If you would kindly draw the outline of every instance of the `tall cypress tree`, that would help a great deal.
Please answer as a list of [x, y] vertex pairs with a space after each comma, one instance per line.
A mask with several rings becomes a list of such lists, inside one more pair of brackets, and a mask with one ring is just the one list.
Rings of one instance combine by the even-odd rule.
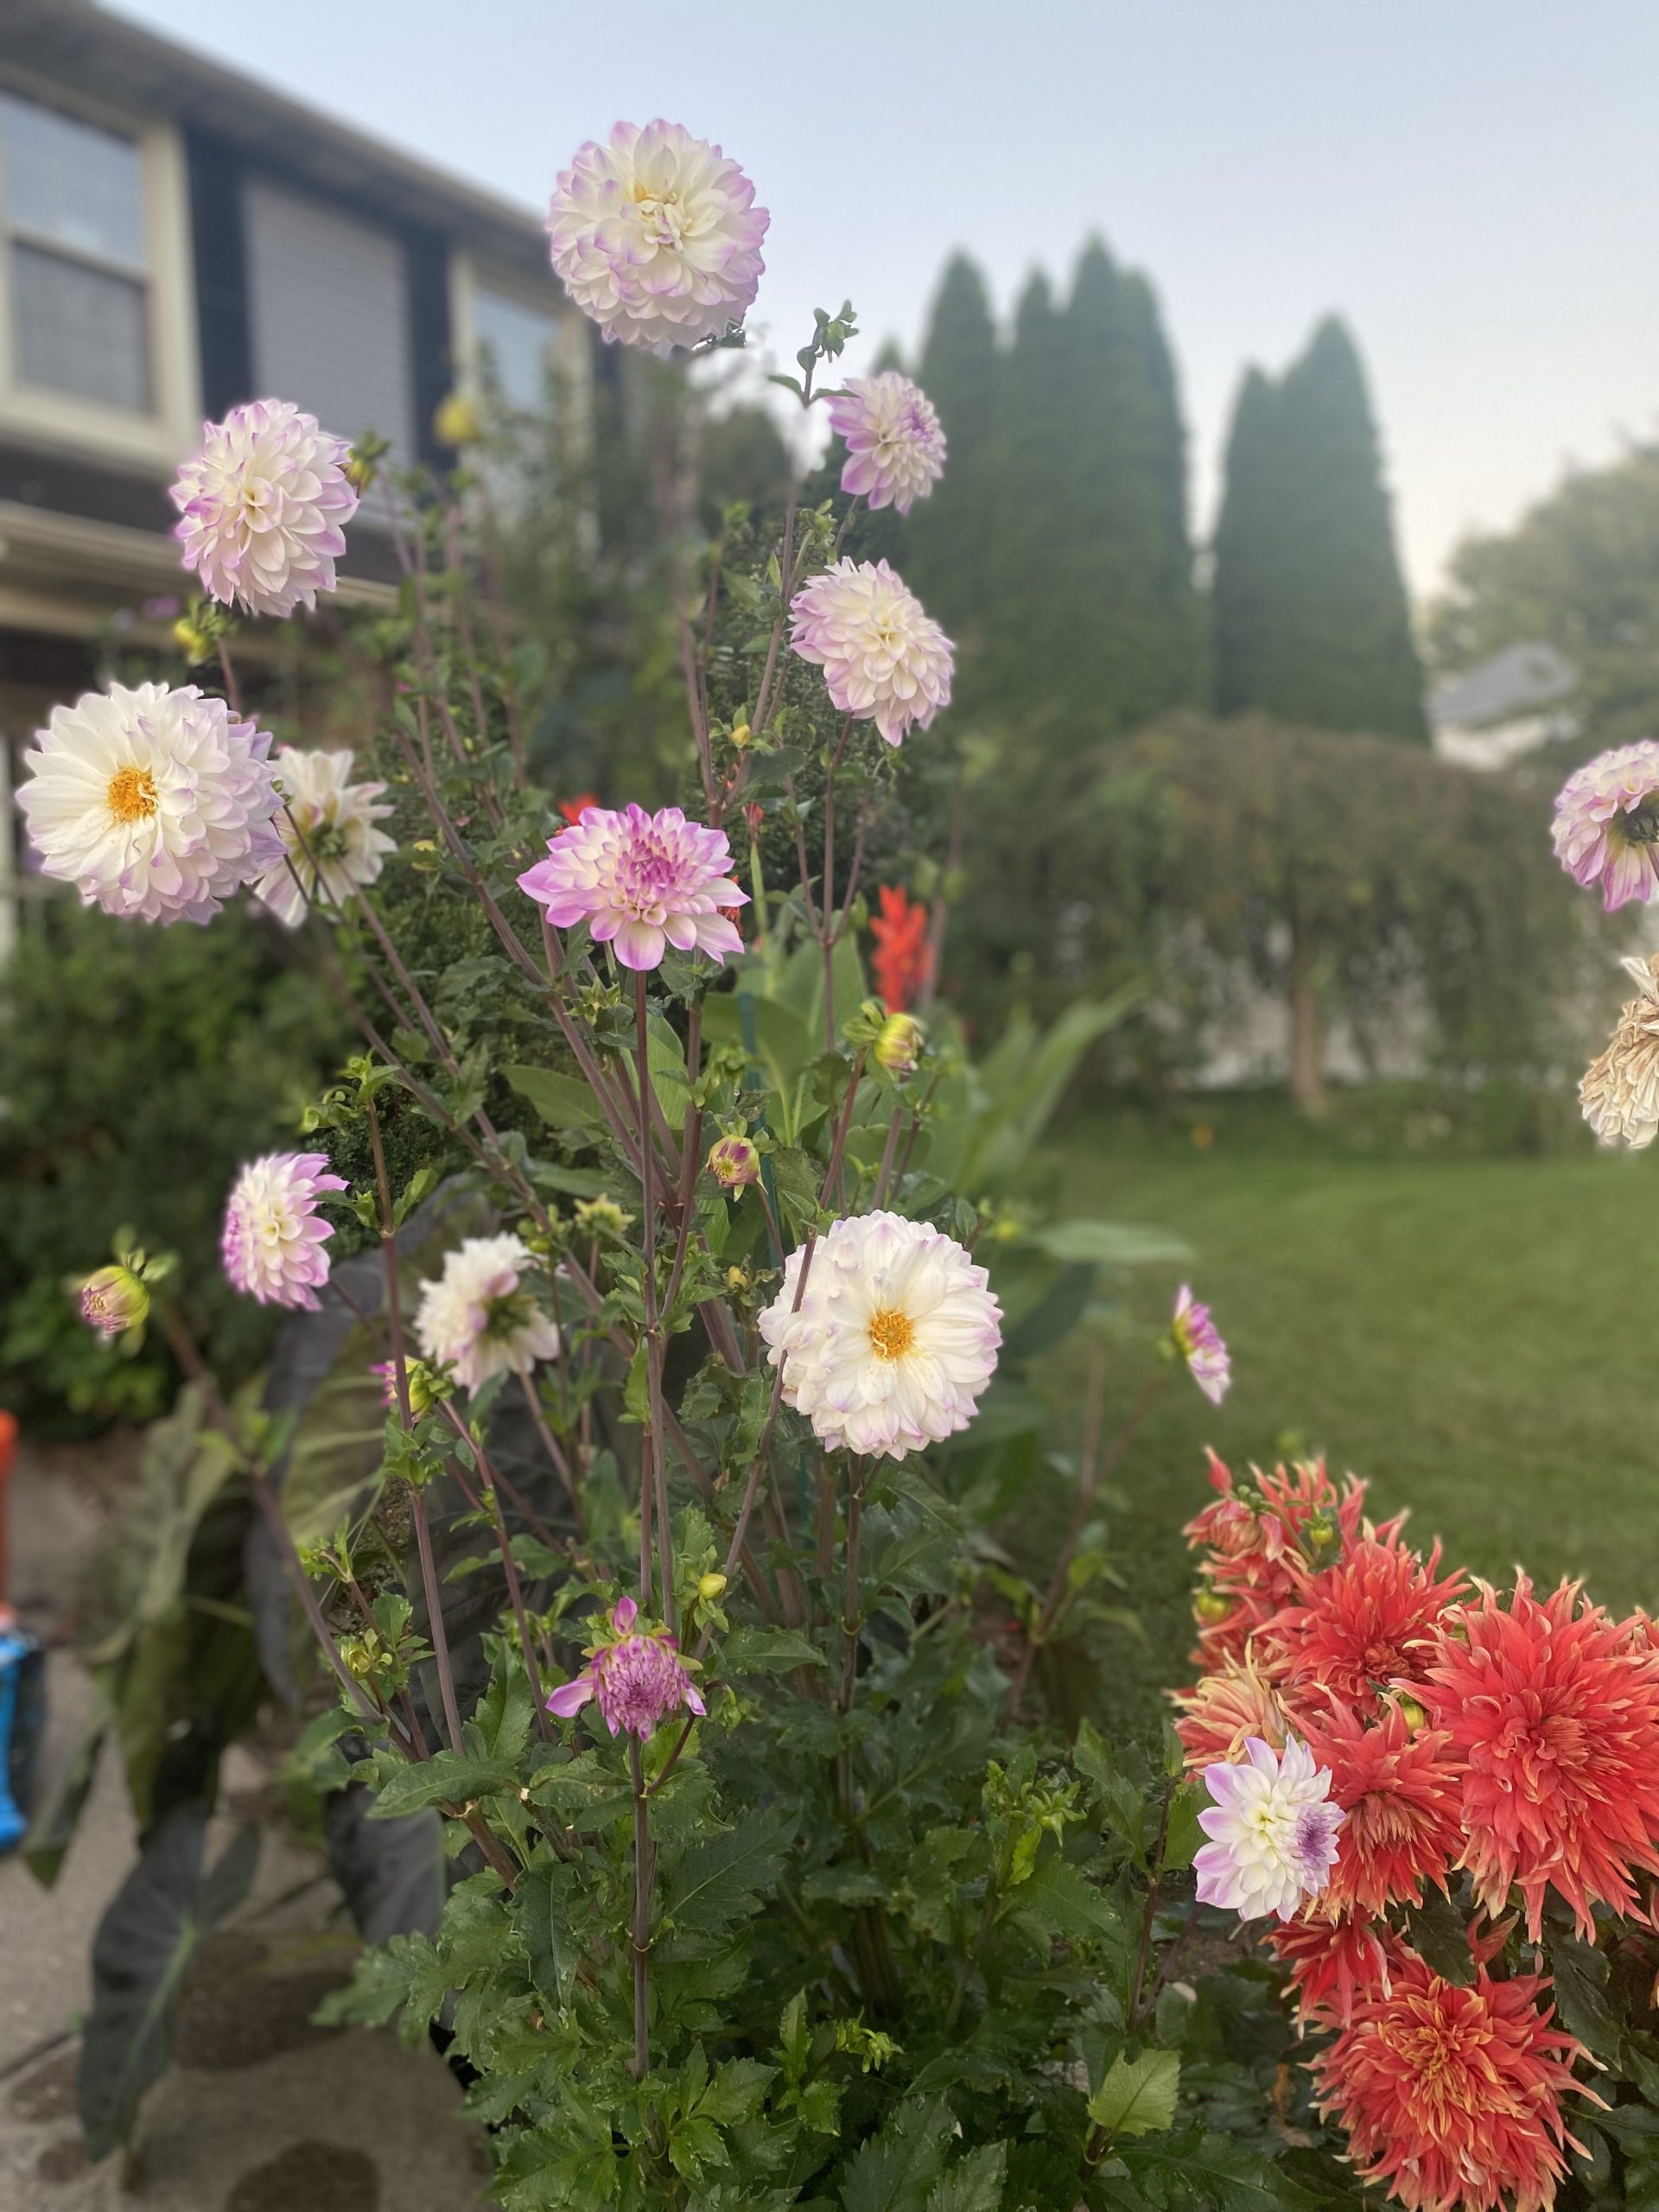
[[1256, 709], [1308, 727], [1366, 730], [1425, 744], [1428, 738], [1422, 687], [1363, 369], [1351, 338], [1340, 321], [1327, 317], [1275, 390], [1253, 371], [1241, 392], [1229, 445], [1226, 492], [1216, 542], [1216, 696], [1223, 713]]
[[1066, 329], [1046, 274], [1037, 270], [1028, 280], [1016, 308], [1013, 343], [998, 383], [995, 426], [985, 454], [988, 536], [979, 566], [983, 580], [977, 612], [983, 639], [983, 697], [999, 710], [1015, 715], [1060, 702], [1073, 602], [1065, 573], [1069, 543], [1065, 490], [1074, 456], [1069, 405]]
[[1000, 365], [995, 329], [984, 277], [967, 255], [957, 253], [947, 265], [934, 300], [916, 378], [939, 414], [948, 445], [944, 474], [928, 499], [917, 504], [906, 523], [906, 577], [961, 648], [962, 670], [957, 695], [971, 698], [977, 686], [990, 588], [989, 564], [995, 529], [995, 488], [991, 448], [995, 432]]

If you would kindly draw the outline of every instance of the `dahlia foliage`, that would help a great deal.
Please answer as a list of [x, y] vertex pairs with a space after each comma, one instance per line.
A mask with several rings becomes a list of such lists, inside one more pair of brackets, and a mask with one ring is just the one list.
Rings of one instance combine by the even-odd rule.
[[[1659, 2049], [1648, 2025], [1659, 1965], [1659, 1642], [1646, 1616], [1618, 1623], [1567, 1583], [1541, 1600], [1523, 1575], [1506, 1595], [1407, 1547], [1399, 1521], [1373, 1525], [1360, 1482], [1332, 1483], [1321, 1462], [1236, 1479], [1212, 1457], [1213, 1503], [1187, 1527], [1200, 1559], [1198, 1682], [1177, 1695], [1177, 1732], [1207, 1802], [1198, 1895], [1249, 1919], [1276, 1913], [1266, 1945], [1285, 1970], [1317, 2106], [1364, 2178], [1414, 2212], [1554, 2206], [1575, 2158], [1593, 2175], [1641, 2144]], [[1328, 1864], [1314, 1813], [1338, 1819]]]
[[[1413, 1664], [1444, 1589], [1370, 1571], [1327, 1623], [1298, 1580], [1321, 1526], [1339, 1550], [1347, 1510], [1289, 1478], [1271, 1509], [1227, 1500], [1219, 1607], [1309, 1613], [1268, 1666], [1218, 1617], [1214, 1678], [1184, 1723], [1212, 1775], [1205, 1841], [1174, 1740], [1155, 1758], [1064, 1727], [1060, 1677], [1117, 1633], [1104, 1478], [1176, 1357], [1214, 1402], [1230, 1381], [1227, 1348], [1190, 1287], [1164, 1328], [1135, 1335], [1046, 1217], [1033, 1147], [1109, 1007], [975, 1062], [947, 988], [944, 890], [929, 908], [895, 885], [946, 880], [929, 794], [950, 787], [953, 645], [893, 566], [843, 550], [857, 517], [928, 497], [947, 465], [946, 434], [928, 397], [897, 371], [836, 379], [856, 327], [850, 304], [817, 315], [785, 385], [843, 442], [839, 497], [730, 515], [716, 546], [677, 466], [659, 487], [677, 582], [658, 619], [686, 685], [683, 749], [652, 790], [582, 791], [520, 688], [538, 642], [498, 589], [499, 539], [482, 478], [399, 466], [273, 395], [211, 424], [175, 486], [181, 556], [201, 588], [174, 639], [200, 681], [111, 688], [53, 714], [19, 798], [42, 870], [133, 923], [208, 920], [238, 892], [285, 960], [315, 959], [357, 1039], [355, 1055], [222, 1195], [224, 1274], [273, 1325], [265, 1394], [223, 1392], [190, 1333], [191, 1289], [127, 1239], [67, 1288], [101, 1358], [158, 1328], [189, 1380], [144, 1493], [179, 1475], [178, 1513], [142, 1546], [143, 1615], [113, 1677], [147, 1839], [178, 1835], [155, 1793], [182, 1775], [194, 1808], [224, 1740], [281, 1699], [307, 1712], [294, 1803], [366, 1789], [383, 1819], [348, 1817], [354, 1906], [379, 1937], [332, 2017], [446, 2026], [509, 2212], [780, 2212], [790, 2205], [1159, 2212], [1229, 2189], [1280, 2202], [1275, 2145], [1235, 2135], [1200, 2059], [1181, 2101], [1177, 1908], [1199, 1895], [1299, 1930], [1308, 1905], [1440, 1866], [1332, 1784], [1408, 1770], [1438, 1839], [1450, 1783], [1407, 1742], [1362, 1759], [1330, 1708], [1389, 1627]], [[547, 221], [552, 264], [575, 307], [620, 345], [669, 352], [734, 341], [758, 291], [768, 219], [736, 161], [661, 120], [586, 143], [558, 179]], [[245, 623], [298, 615], [351, 574], [354, 511], [372, 491], [404, 588], [365, 584], [328, 611], [355, 674], [351, 748], [307, 744], [313, 686], [277, 686]], [[1080, 1325], [1096, 1339], [1080, 1456], [1066, 1458], [1027, 1366]], [[119, 2078], [150, 2080], [168, 2008], [122, 1984], [88, 2045], [140, 2037]], [[672, 452], [658, 370], [630, 385], [652, 451]], [[213, 1705], [254, 1627], [270, 1681]], [[185, 1854], [162, 1843], [133, 1897], [165, 1898]], [[441, 410], [444, 435], [474, 437], [479, 410], [467, 392]], [[1341, 1855], [1351, 1826], [1372, 1840], [1360, 1889]], [[415, 1863], [441, 1820], [452, 1879]], [[143, 1956], [170, 1961], [194, 1892]], [[1584, 1859], [1586, 1894], [1618, 1898], [1612, 1873]]]

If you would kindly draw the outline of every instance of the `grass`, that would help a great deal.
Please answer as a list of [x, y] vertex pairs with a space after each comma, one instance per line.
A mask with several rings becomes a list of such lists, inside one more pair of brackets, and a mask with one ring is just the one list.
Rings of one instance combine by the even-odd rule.
[[[1114, 1479], [1122, 1501], [1117, 1527], [1131, 1599], [1147, 1617], [1150, 1648], [1137, 1654], [1116, 1637], [1107, 1707], [1141, 1713], [1154, 1685], [1183, 1679], [1190, 1573], [1179, 1527], [1207, 1498], [1202, 1447], [1209, 1442], [1233, 1465], [1323, 1451], [1332, 1466], [1370, 1478], [1370, 1505], [1379, 1516], [1408, 1505], [1416, 1541], [1440, 1535], [1449, 1559], [1502, 1583], [1521, 1561], [1541, 1586], [1581, 1575], [1593, 1596], [1618, 1610], [1659, 1605], [1659, 1423], [1655, 1421], [1655, 1285], [1659, 1277], [1658, 1213], [1645, 1160], [1580, 1154], [1523, 1158], [1356, 1156], [1329, 1138], [1219, 1115], [1215, 1143], [1200, 1153], [1185, 1130], [1150, 1131], [1122, 1117], [1077, 1120], [1058, 1139], [1067, 1209], [1167, 1226], [1192, 1244], [1190, 1265], [1141, 1269], [1128, 1293], [1131, 1313], [1150, 1330], [1160, 1325], [1181, 1276], [1212, 1306], [1234, 1356], [1234, 1389], [1216, 1409], [1180, 1374], [1173, 1377]], [[1046, 1385], [1074, 1406], [1081, 1400], [1087, 1353], [1075, 1340], [1049, 1361]], [[1135, 1394], [1136, 1350], [1115, 1361], [1107, 1433]]]

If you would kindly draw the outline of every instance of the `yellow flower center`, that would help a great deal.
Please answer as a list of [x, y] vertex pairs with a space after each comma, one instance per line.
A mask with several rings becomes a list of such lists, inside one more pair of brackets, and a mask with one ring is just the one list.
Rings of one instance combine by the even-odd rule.
[[154, 778], [150, 771], [129, 765], [117, 772], [107, 786], [106, 801], [117, 822], [124, 825], [151, 817], [156, 812], [158, 802]]
[[899, 1309], [885, 1308], [874, 1313], [868, 1324], [868, 1334], [873, 1349], [880, 1358], [890, 1361], [899, 1359], [911, 1350], [915, 1338], [914, 1324], [907, 1314]]

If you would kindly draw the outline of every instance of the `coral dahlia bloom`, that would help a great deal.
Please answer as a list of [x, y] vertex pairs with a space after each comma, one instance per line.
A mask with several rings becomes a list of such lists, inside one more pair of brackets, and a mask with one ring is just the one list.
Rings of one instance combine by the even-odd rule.
[[1386, 1984], [1375, 1983], [1355, 1997], [1350, 2022], [1312, 2063], [1323, 2113], [1340, 2121], [1365, 2181], [1382, 2186], [1410, 2212], [1546, 2212], [1565, 2173], [1568, 2133], [1559, 2099], [1576, 2087], [1571, 2067], [1584, 2053], [1539, 2002], [1548, 1982], [1529, 1974], [1495, 1981], [1482, 1968], [1461, 1988], [1436, 1976], [1418, 1954], [1401, 1948]]
[[950, 700], [955, 652], [950, 641], [885, 560], [874, 564], [846, 557], [810, 580], [791, 601], [791, 646], [802, 658], [823, 668], [830, 696], [837, 709], [857, 720], [874, 720], [885, 741], [897, 747], [912, 727], [925, 728]]
[[683, 1708], [700, 1717], [707, 1709], [671, 1636], [665, 1630], [636, 1630], [638, 1607], [633, 1599], [623, 1596], [613, 1605], [608, 1625], [610, 1632], [588, 1649], [588, 1666], [569, 1682], [554, 1689], [545, 1699], [546, 1707], [559, 1718], [570, 1718], [591, 1700], [595, 1701], [613, 1736], [626, 1732], [645, 1741], [662, 1721]]
[[1302, 2024], [1348, 2025], [1361, 1993], [1389, 1992], [1392, 1966], [1401, 1955], [1402, 1946], [1386, 1923], [1349, 1912], [1331, 1916], [1323, 1900], [1305, 1916], [1268, 1930], [1266, 1939], [1272, 1954], [1289, 1968], [1289, 1983]]
[[395, 842], [375, 825], [394, 810], [381, 800], [386, 786], [381, 782], [350, 783], [353, 751], [302, 750], [286, 745], [278, 749], [276, 764], [285, 804], [277, 823], [286, 856], [254, 886], [254, 893], [289, 927], [299, 925], [321, 887], [322, 899], [335, 908], [344, 908], [356, 887], [373, 883], [381, 873], [385, 856], [396, 850]]
[[1225, 1344], [1212, 1319], [1210, 1308], [1195, 1299], [1189, 1286], [1182, 1284], [1178, 1291], [1172, 1319], [1172, 1332], [1176, 1347], [1198, 1387], [1214, 1404], [1221, 1403], [1231, 1382], [1230, 1357]]
[[840, 481], [842, 492], [865, 497], [872, 511], [892, 505], [900, 515], [907, 515], [916, 499], [928, 496], [943, 473], [947, 443], [933, 404], [911, 379], [894, 370], [867, 378], [852, 378], [827, 403], [830, 425], [849, 449]]
[[84, 901], [114, 915], [163, 922], [208, 920], [238, 889], [262, 875], [280, 857], [283, 842], [273, 821], [279, 804], [268, 756], [270, 737], [197, 688], [144, 684], [83, 696], [73, 707], [58, 706], [24, 759], [30, 775], [17, 794], [44, 874], [75, 884]]
[[1323, 1686], [1357, 1710], [1375, 1712], [1380, 1693], [1400, 1678], [1414, 1676], [1436, 1650], [1440, 1617], [1467, 1587], [1460, 1573], [1437, 1581], [1438, 1544], [1425, 1562], [1400, 1543], [1371, 1538], [1356, 1542], [1331, 1566], [1301, 1577], [1300, 1602], [1280, 1611], [1267, 1634], [1292, 1691]]
[[880, 1211], [836, 1221], [810, 1250], [798, 1246], [785, 1262], [782, 1289], [758, 1321], [772, 1366], [781, 1370], [783, 1402], [802, 1412], [828, 1446], [898, 1459], [967, 1427], [995, 1369], [1001, 1340], [1001, 1307], [988, 1288], [988, 1274], [957, 1243], [928, 1224]]
[[1596, 1606], [1580, 1606], [1577, 1586], [1564, 1584], [1540, 1605], [1522, 1576], [1506, 1610], [1491, 1588], [1452, 1617], [1459, 1635], [1442, 1637], [1415, 1690], [1435, 1726], [1447, 1731], [1463, 1771], [1461, 1817], [1466, 1840], [1462, 1857], [1488, 1913], [1499, 1914], [1512, 1885], [1521, 1890], [1529, 1936], [1539, 1937], [1546, 1890], [1552, 1885], [1572, 1909], [1580, 1935], [1592, 1936], [1594, 1903], [1627, 1914], [1638, 1904], [1633, 1872], [1659, 1872], [1659, 1656]]
[[520, 888], [545, 909], [550, 923], [564, 929], [586, 921], [596, 943], [612, 943], [618, 962], [632, 970], [650, 970], [661, 965], [670, 944], [678, 950], [703, 952], [721, 962], [741, 951], [741, 938], [729, 913], [747, 903], [747, 895], [732, 877], [733, 861], [725, 833], [689, 821], [679, 808], [667, 807], [652, 815], [632, 804], [621, 811], [589, 805], [580, 818], [548, 842], [548, 855], [517, 878]]
[[694, 137], [683, 126], [658, 119], [643, 127], [619, 121], [606, 143], [587, 143], [557, 179], [547, 223], [553, 266], [574, 302], [601, 327], [607, 340], [656, 347], [691, 346], [740, 321], [754, 300], [764, 266], [760, 250], [770, 220], [767, 210], [755, 207], [753, 184], [718, 145]]
[[1418, 1904], [1425, 1879], [1446, 1890], [1447, 1872], [1461, 1851], [1460, 1770], [1446, 1731], [1421, 1728], [1414, 1733], [1399, 1706], [1392, 1704], [1369, 1726], [1353, 1711], [1337, 1705], [1318, 1718], [1304, 1707], [1298, 1723], [1313, 1757], [1332, 1772], [1332, 1794], [1347, 1817], [1327, 1895], [1329, 1908], [1379, 1914], [1392, 1904]]
[[1212, 1804], [1198, 1815], [1199, 1825], [1211, 1840], [1194, 1856], [1198, 1901], [1238, 1911], [1243, 1920], [1273, 1916], [1287, 1922], [1327, 1885], [1338, 1852], [1338, 1835], [1344, 1817], [1342, 1808], [1329, 1801], [1332, 1775], [1319, 1766], [1306, 1746], [1292, 1736], [1279, 1755], [1262, 1738], [1247, 1738], [1243, 1760], [1210, 1765], [1202, 1777]]
[[1290, 1732], [1289, 1716], [1275, 1689], [1246, 1651], [1243, 1658], [1227, 1658], [1217, 1670], [1203, 1677], [1192, 1689], [1172, 1694], [1181, 1715], [1173, 1726], [1185, 1751], [1189, 1772], [1216, 1762], [1232, 1762], [1241, 1758], [1247, 1738], [1259, 1738], [1276, 1751], [1282, 1749]]
[[535, 1264], [529, 1249], [514, 1235], [467, 1239], [447, 1255], [442, 1275], [423, 1284], [413, 1325], [424, 1359], [451, 1369], [459, 1384], [471, 1394], [495, 1374], [509, 1371], [528, 1376], [538, 1362], [557, 1357], [561, 1345], [560, 1332], [521, 1281]]
[[879, 913], [871, 918], [870, 928], [875, 948], [870, 968], [877, 992], [891, 1011], [903, 1013], [912, 1007], [932, 976], [933, 950], [928, 938], [929, 908], [924, 902], [912, 901], [903, 887], [878, 886]]
[[204, 588], [213, 599], [254, 614], [288, 617], [299, 604], [314, 609], [317, 593], [336, 588], [335, 562], [346, 550], [343, 528], [359, 505], [359, 494], [346, 474], [351, 449], [347, 441], [322, 431], [315, 417], [283, 401], [268, 398], [238, 406], [219, 424], [204, 424], [202, 450], [183, 467], [170, 494], [181, 516], [174, 531], [183, 547], [183, 566], [198, 573]]
[[1637, 984], [1637, 995], [1624, 1005], [1611, 1042], [1581, 1078], [1579, 1094], [1584, 1117], [1603, 1145], [1622, 1142], [1632, 1150], [1647, 1147], [1659, 1131], [1659, 954], [1649, 959], [1626, 957], [1622, 963]]
[[226, 1274], [236, 1289], [259, 1300], [293, 1309], [320, 1310], [317, 1292], [328, 1280], [329, 1262], [323, 1246], [334, 1231], [317, 1210], [323, 1195], [346, 1190], [346, 1179], [329, 1173], [324, 1154], [276, 1153], [258, 1159], [244, 1166], [229, 1196], [220, 1248]]
[[1557, 798], [1552, 833], [1554, 849], [1564, 868], [1580, 886], [1600, 886], [1605, 910], [1610, 912], [1630, 901], [1651, 899], [1659, 877], [1659, 741], [1645, 741], [1605, 753], [1572, 774]]

